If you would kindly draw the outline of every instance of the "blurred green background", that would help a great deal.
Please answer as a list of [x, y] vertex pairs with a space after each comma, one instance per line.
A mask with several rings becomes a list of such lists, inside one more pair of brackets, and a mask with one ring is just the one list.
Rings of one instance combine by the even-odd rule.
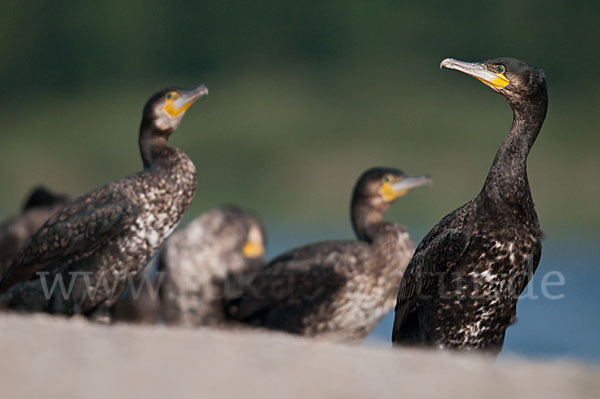
[[490, 2], [458, 1], [289, 1], [285, 0], [197, 2], [147, 0], [79, 2], [4, 1], [0, 22], [0, 125], [0, 214], [13, 214], [32, 185], [43, 183], [58, 191], [79, 194], [141, 169], [137, 133], [142, 107], [151, 94], [167, 86], [192, 87], [204, 81], [212, 93], [191, 108], [171, 143], [188, 153], [199, 169], [199, 188], [188, 218], [223, 202], [236, 203], [256, 210], [268, 223], [314, 229], [348, 225], [348, 202], [353, 183], [363, 170], [372, 166], [395, 166], [412, 174], [429, 173], [435, 178], [435, 187], [412, 192], [390, 211], [390, 219], [427, 227], [478, 193], [497, 149], [511, 125], [511, 112], [504, 99], [473, 79], [437, 66], [445, 56], [474, 61], [501, 56], [518, 57], [546, 71], [550, 98], [548, 117], [529, 158], [530, 181], [543, 229], [553, 231], [593, 230], [600, 223], [598, 176], [600, 168], [598, 122], [600, 99], [596, 78], [600, 59], [600, 4], [596, 1], [516, 1]]
[[[190, 109], [171, 143], [185, 151], [198, 166], [198, 191], [186, 220], [219, 203], [236, 203], [255, 210], [267, 224], [270, 255], [309, 241], [352, 236], [347, 210], [352, 188], [361, 171], [373, 166], [400, 167], [410, 174], [430, 173], [436, 182], [432, 188], [412, 191], [388, 212], [389, 219], [405, 223], [416, 241], [446, 214], [473, 197], [480, 189], [496, 151], [511, 126], [512, 114], [504, 99], [474, 79], [454, 71], [439, 70], [439, 62], [447, 56], [474, 62], [501, 56], [520, 58], [546, 71], [550, 100], [547, 120], [529, 156], [528, 169], [532, 192], [546, 237], [541, 265], [530, 286], [538, 290], [547, 272], [563, 272], [566, 284], [560, 288], [566, 300], [520, 300], [517, 325], [508, 329], [505, 352], [537, 356], [569, 356], [599, 363], [600, 318], [598, 204], [600, 96], [596, 80], [600, 63], [600, 2], [588, 0], [474, 2], [470, 1], [308, 1], [268, 0], [257, 2], [230, 0], [193, 2], [145, 0], [83, 2], [70, 0], [54, 2], [4, 0], [0, 21], [0, 217], [15, 213], [31, 187], [42, 182], [57, 191], [78, 195], [141, 169], [136, 137], [144, 103], [155, 92], [167, 86], [192, 87], [206, 82], [211, 92]], [[371, 336], [388, 344], [393, 316], [388, 314]]]

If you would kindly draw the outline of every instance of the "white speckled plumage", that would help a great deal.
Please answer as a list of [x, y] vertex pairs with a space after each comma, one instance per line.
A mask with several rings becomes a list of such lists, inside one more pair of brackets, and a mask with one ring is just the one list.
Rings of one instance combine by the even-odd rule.
[[[502, 347], [506, 330], [516, 319], [516, 307], [519, 296], [537, 268], [541, 255], [541, 232], [529, 186], [526, 169], [527, 157], [545, 119], [548, 101], [544, 72], [516, 59], [502, 58], [479, 63], [466, 63], [450, 59], [445, 60], [442, 65], [473, 75], [506, 97], [513, 111], [513, 125], [497, 153], [481, 191], [475, 198], [442, 219], [425, 237], [418, 246], [402, 280], [398, 295], [392, 341], [402, 345], [426, 345], [466, 350], [484, 350], [497, 354]], [[491, 75], [508, 84], [499, 86], [482, 78]], [[498, 67], [503, 72], [493, 75]]]
[[396, 169], [374, 168], [365, 172], [357, 182], [353, 194], [351, 207], [352, 221], [358, 239], [354, 241], [329, 241], [306, 245], [289, 251], [277, 257], [257, 273], [254, 279], [237, 299], [229, 301], [228, 316], [233, 320], [253, 326], [284, 331], [317, 338], [348, 342], [360, 342], [394, 305], [398, 284], [415, 247], [405, 229], [399, 224], [383, 221], [382, 216], [392, 202], [405, 192], [384, 199], [383, 187], [393, 181], [413, 181], [414, 186], [431, 183], [427, 177], [409, 178]]
[[234, 295], [238, 284], [243, 284], [245, 280], [262, 267], [264, 262], [262, 251], [252, 256], [244, 253], [243, 248], [249, 242], [264, 249], [265, 241], [264, 230], [259, 220], [252, 213], [234, 206], [223, 206], [205, 212], [185, 227], [173, 235], [166, 243], [159, 261], [159, 272], [166, 273], [160, 292], [160, 300], [162, 307], [162, 317], [167, 323], [191, 326], [209, 325], [222, 326], [225, 320], [224, 303], [228, 297]]
[[[196, 186], [196, 169], [189, 157], [179, 150], [168, 146], [167, 140], [178, 126], [189, 104], [208, 92], [203, 85], [193, 90], [167, 89], [156, 94], [146, 103], [140, 128], [139, 143], [144, 169], [134, 175], [115, 181], [81, 196], [52, 216], [19, 253], [1, 284], [4, 293], [0, 298], [0, 303], [6, 307], [23, 311], [40, 310], [62, 314], [87, 313], [112, 306], [125, 289], [128, 282], [137, 278], [170, 232], [174, 229], [189, 206], [194, 195]], [[54, 278], [60, 278], [73, 289], [66, 297], [58, 289], [49, 294], [44, 291]], [[175, 114], [166, 130], [156, 125], [156, 121], [168, 117], [169, 111]], [[187, 104], [182, 112], [166, 106], [174, 99]], [[50, 282], [37, 277], [38, 272], [49, 273]]]

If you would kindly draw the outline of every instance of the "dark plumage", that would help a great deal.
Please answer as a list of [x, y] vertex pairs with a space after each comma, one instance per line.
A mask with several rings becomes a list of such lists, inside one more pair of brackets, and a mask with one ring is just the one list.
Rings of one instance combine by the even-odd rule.
[[385, 313], [393, 307], [398, 285], [413, 250], [414, 246], [403, 226], [382, 220], [383, 214], [393, 202], [411, 188], [431, 183], [428, 177], [407, 177], [400, 170], [380, 168], [375, 168], [367, 171], [361, 176], [354, 189], [351, 206], [351, 219], [358, 241], [329, 241], [307, 245], [287, 252], [279, 256], [258, 272], [252, 282], [244, 288], [242, 295], [228, 304], [228, 316], [233, 320], [253, 325], [307, 336], [320, 337], [343, 341], [358, 341], [365, 337]]
[[67, 196], [53, 193], [42, 186], [35, 188], [27, 198], [20, 214], [3, 222], [0, 226], [0, 280], [9, 267], [14, 257], [29, 237], [39, 229], [50, 216], [65, 205], [71, 199]]
[[501, 351], [506, 328], [516, 319], [516, 306], [518, 298], [535, 271], [541, 256], [541, 233], [530, 190], [526, 170], [526, 159], [545, 118], [547, 107], [547, 90], [543, 71], [534, 68], [521, 61], [508, 58], [501, 58], [480, 63], [466, 63], [450, 59], [443, 60], [441, 66], [462, 71], [477, 78], [507, 98], [514, 114], [513, 125], [497, 153], [481, 192], [472, 200], [448, 215], [426, 235], [417, 248], [400, 285], [392, 340], [396, 343], [408, 345], [420, 344], [469, 350], [478, 349], [496, 352]]
[[[135, 174], [84, 194], [52, 216], [31, 238], [18, 254], [0, 285], [3, 292], [0, 302], [3, 306], [24, 311], [44, 311], [64, 314], [87, 313], [113, 305], [129, 283], [141, 272], [165, 239], [176, 226], [192, 201], [196, 185], [196, 167], [182, 151], [168, 146], [167, 140], [179, 125], [188, 107], [208, 91], [203, 85], [193, 90], [167, 89], [156, 94], [145, 104], [138, 142], [145, 169]], [[43, 292], [51, 287], [55, 278], [61, 278], [70, 293], [64, 296], [58, 288], [51, 293]], [[45, 273], [45, 278], [38, 278], [37, 273]]]
[[163, 319], [169, 324], [178, 324], [192, 326], [208, 325], [219, 326], [225, 322], [224, 302], [236, 294], [250, 276], [264, 265], [264, 247], [265, 239], [264, 228], [256, 216], [249, 212], [234, 206], [223, 206], [204, 213], [184, 228], [173, 235], [166, 243], [159, 260], [159, 274], [164, 273], [160, 291], [160, 296]]
[[65, 194], [60, 194], [54, 193], [45, 187], [40, 185], [35, 187], [27, 198], [23, 206], [22, 213], [26, 212], [33, 209], [47, 208], [51, 208], [57, 206], [63, 205], [71, 201], [71, 197]]
[[127, 290], [110, 310], [99, 316], [104, 316], [107, 323], [122, 323], [120, 322], [135, 324], [154, 324], [160, 321], [160, 304], [158, 296], [158, 285], [157, 280], [150, 270], [145, 273]]

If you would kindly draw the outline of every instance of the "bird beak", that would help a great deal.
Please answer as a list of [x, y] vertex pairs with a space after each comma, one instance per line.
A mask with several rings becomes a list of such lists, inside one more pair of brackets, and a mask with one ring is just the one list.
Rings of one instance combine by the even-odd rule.
[[426, 185], [431, 185], [433, 180], [427, 175], [423, 175], [421, 176], [408, 176], [397, 182], [384, 184], [381, 188], [381, 193], [383, 196], [385, 201], [389, 202], [394, 200], [406, 194], [410, 190], [414, 188]]
[[242, 250], [244, 257], [249, 258], [257, 258], [263, 255], [265, 251], [264, 246], [260, 243], [256, 241], [250, 240], [248, 240], [243, 247]]
[[450, 69], [456, 70], [467, 74], [479, 80], [488, 86], [496, 90], [501, 89], [508, 85], [510, 82], [504, 75], [488, 69], [485, 64], [479, 63], [472, 63], [460, 61], [450, 58], [448, 58], [441, 61], [440, 68], [444, 67]]
[[180, 96], [173, 100], [171, 104], [166, 104], [165, 109], [171, 116], [171, 117], [175, 117], [186, 111], [189, 107], [201, 97], [208, 94], [208, 88], [203, 84], [193, 89], [187, 90], [183, 90]]
[[431, 185], [433, 183], [431, 179], [428, 175], [423, 175], [421, 176], [412, 176], [406, 177], [400, 181], [392, 183], [392, 189], [397, 192], [401, 193], [400, 195], [404, 194], [408, 191], [414, 188], [427, 185]]

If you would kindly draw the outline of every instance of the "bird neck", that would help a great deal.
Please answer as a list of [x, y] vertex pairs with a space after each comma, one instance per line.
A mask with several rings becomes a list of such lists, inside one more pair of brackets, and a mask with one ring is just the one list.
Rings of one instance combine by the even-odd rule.
[[364, 241], [371, 243], [376, 237], [379, 227], [383, 222], [383, 214], [389, 206], [388, 204], [383, 204], [379, 207], [373, 206], [368, 198], [354, 196], [351, 206], [351, 218], [354, 231], [358, 239]]
[[525, 196], [530, 197], [529, 185], [526, 168], [527, 157], [540, 131], [546, 115], [547, 105], [547, 96], [545, 91], [534, 101], [527, 101], [517, 104], [511, 104], [513, 111], [513, 121], [511, 129], [498, 151], [488, 174], [482, 193], [485, 197], [506, 202], [521, 202]]
[[143, 120], [140, 128], [139, 141], [139, 146], [144, 168], [147, 169], [153, 166], [157, 162], [168, 154], [172, 150], [168, 145], [167, 141], [172, 131], [163, 131], [158, 129], [150, 123]]

